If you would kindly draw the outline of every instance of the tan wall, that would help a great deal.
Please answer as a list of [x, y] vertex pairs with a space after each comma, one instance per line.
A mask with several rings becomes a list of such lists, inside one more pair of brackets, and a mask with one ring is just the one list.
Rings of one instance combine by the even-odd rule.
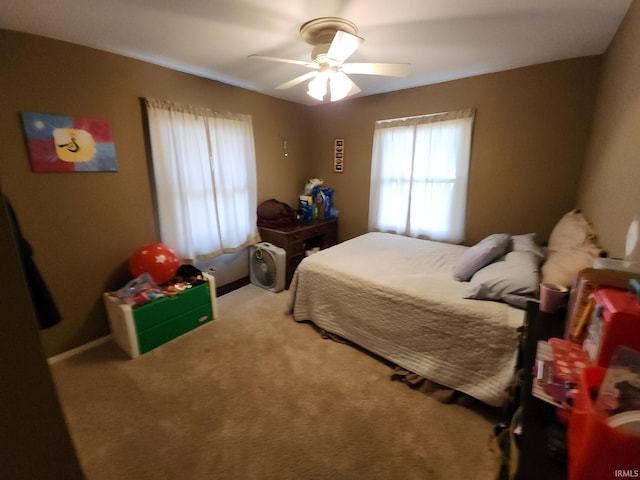
[[[640, 217], [640, 57], [637, 52], [640, 41], [640, 2], [634, 1], [631, 6], [604, 58], [601, 78], [594, 116], [594, 123], [578, 197], [578, 204], [582, 206], [585, 214], [592, 222], [602, 245], [612, 257], [623, 257], [625, 253], [625, 241], [628, 228], [634, 216]], [[640, 262], [640, 255], [637, 251], [633, 260]]]
[[[0, 56], [3, 66], [0, 70], [0, 136], [3, 146], [0, 162], [0, 182], [18, 215], [24, 233], [34, 247], [36, 261], [64, 317], [64, 322], [41, 333], [46, 353], [51, 356], [106, 335], [109, 331], [101, 299], [102, 292], [122, 286], [129, 276], [126, 263], [132, 252], [143, 244], [157, 240], [146, 159], [139, 97], [150, 96], [214, 109], [252, 115], [256, 147], [259, 201], [272, 197], [295, 203], [299, 188], [309, 176], [311, 169], [307, 159], [307, 107], [112, 54], [53, 40], [0, 30]], [[19, 114], [22, 110], [110, 120], [120, 169], [115, 173], [31, 173]], [[289, 156], [284, 158], [281, 138], [288, 138]]]
[[[340, 210], [340, 236], [343, 240], [367, 231], [371, 152], [374, 124], [376, 120], [439, 112], [474, 107], [476, 111], [472, 145], [465, 243], [475, 243], [487, 234], [503, 231], [514, 233], [537, 232], [541, 241], [546, 241], [555, 223], [567, 211], [573, 208], [578, 180], [588, 138], [599, 66], [598, 56], [540, 65], [380, 95], [314, 107], [314, 146], [316, 169], [314, 175], [323, 178], [326, 185], [336, 189], [336, 203]], [[334, 138], [345, 138], [345, 161], [343, 173], [332, 173]]]

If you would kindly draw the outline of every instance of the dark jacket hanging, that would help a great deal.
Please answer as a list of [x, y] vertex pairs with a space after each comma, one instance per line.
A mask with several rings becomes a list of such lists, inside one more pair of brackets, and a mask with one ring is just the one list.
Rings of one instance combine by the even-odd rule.
[[51, 294], [33, 259], [33, 251], [31, 245], [23, 236], [14, 210], [8, 199], [4, 197], [10, 214], [10, 218], [13, 224], [20, 253], [23, 267], [33, 302], [40, 329], [45, 329], [53, 326], [60, 322], [62, 318]]

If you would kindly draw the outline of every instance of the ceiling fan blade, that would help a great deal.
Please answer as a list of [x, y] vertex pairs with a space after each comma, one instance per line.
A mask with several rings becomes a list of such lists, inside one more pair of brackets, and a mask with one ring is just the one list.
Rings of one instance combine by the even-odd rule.
[[377, 75], [401, 77], [408, 75], [410, 67], [410, 64], [404, 63], [348, 63], [342, 65], [341, 70], [346, 73], [351, 74], [364, 74]]
[[331, 101], [337, 101], [360, 92], [361, 90], [347, 75], [342, 72], [338, 72], [330, 77], [329, 84], [331, 95]]
[[365, 39], [341, 30], [338, 30], [335, 35], [327, 52], [326, 56], [332, 60], [342, 63], [354, 53], [360, 46]]
[[356, 94], [360, 92], [361, 92], [361, 90], [355, 82], [351, 81], [352, 85], [352, 87], [350, 91], [347, 96], [355, 95]]
[[308, 72], [304, 74], [282, 84], [275, 87], [275, 89], [287, 89], [292, 87], [306, 80], [318, 75], [318, 72], [312, 71], [313, 72]]
[[319, 65], [313, 62], [308, 62], [290, 59], [281, 58], [275, 57], [252, 54], [248, 57], [261, 60], [272, 61], [283, 63], [286, 63], [304, 66], [318, 70], [320, 68]]

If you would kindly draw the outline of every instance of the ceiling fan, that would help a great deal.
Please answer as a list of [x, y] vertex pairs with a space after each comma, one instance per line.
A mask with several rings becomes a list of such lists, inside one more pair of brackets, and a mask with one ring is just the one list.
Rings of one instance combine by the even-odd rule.
[[251, 54], [250, 57], [258, 59], [300, 65], [314, 70], [275, 87], [277, 89], [286, 89], [310, 79], [307, 93], [318, 100], [323, 101], [329, 89], [331, 101], [336, 101], [362, 91], [346, 74], [362, 74], [403, 77], [408, 74], [410, 65], [406, 63], [344, 63], [360, 46], [364, 39], [356, 35], [358, 30], [355, 24], [345, 19], [334, 17], [321, 17], [305, 23], [300, 27], [300, 35], [304, 41], [314, 46], [311, 55], [311, 62]]

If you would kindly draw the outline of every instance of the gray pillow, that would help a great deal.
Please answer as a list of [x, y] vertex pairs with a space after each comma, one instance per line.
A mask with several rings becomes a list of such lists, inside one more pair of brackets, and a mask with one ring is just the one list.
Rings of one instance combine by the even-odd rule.
[[540, 272], [539, 259], [534, 252], [526, 252], [512, 251], [503, 257], [478, 271], [472, 278], [468, 286], [463, 293], [463, 298], [483, 300], [501, 300], [519, 308], [526, 308], [526, 301], [530, 298], [537, 298], [539, 294]]
[[529, 234], [512, 235], [511, 240], [512, 244], [511, 249], [513, 251], [527, 252], [531, 252], [538, 256], [540, 260], [545, 259], [545, 253], [542, 247], [538, 245], [535, 239], [535, 233], [527, 233]]
[[505, 254], [511, 246], [511, 236], [505, 233], [491, 234], [478, 243], [468, 249], [459, 257], [454, 266], [453, 275], [454, 279], [461, 281], [467, 281], [479, 270]]

